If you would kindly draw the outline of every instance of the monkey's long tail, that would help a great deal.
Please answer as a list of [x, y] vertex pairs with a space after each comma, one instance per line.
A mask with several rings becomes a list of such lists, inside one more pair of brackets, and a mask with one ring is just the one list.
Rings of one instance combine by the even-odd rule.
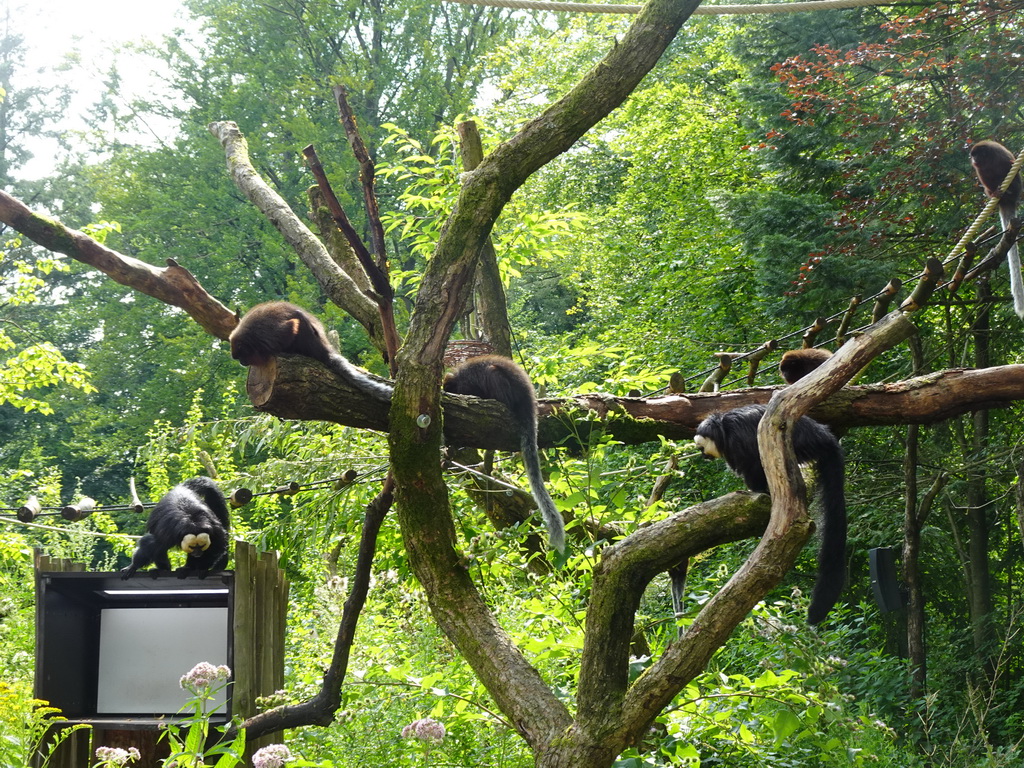
[[808, 622], [813, 625], [822, 621], [837, 601], [845, 585], [845, 554], [847, 534], [847, 521], [844, 486], [844, 467], [842, 451], [837, 443], [835, 451], [822, 455], [816, 464], [822, 493], [822, 519], [818, 557], [818, 572], [808, 611]]
[[536, 425], [529, 421], [521, 425], [521, 452], [532, 494], [544, 518], [548, 533], [550, 546], [560, 553], [564, 552], [565, 546], [564, 522], [546, 488], [542, 472], [537, 444]]
[[325, 363], [329, 369], [357, 389], [374, 393], [390, 400], [393, 390], [391, 385], [373, 379], [352, 364], [340, 353], [334, 352]]
[[[1010, 284], [1015, 313], [1024, 320], [1024, 279], [1021, 272], [1021, 265], [1018, 247], [1016, 243], [1008, 250], [1007, 259], [1010, 275]], [[1001, 223], [1004, 229], [1009, 229], [1010, 221], [1016, 214], [1016, 207], [1001, 207], [999, 208]]]

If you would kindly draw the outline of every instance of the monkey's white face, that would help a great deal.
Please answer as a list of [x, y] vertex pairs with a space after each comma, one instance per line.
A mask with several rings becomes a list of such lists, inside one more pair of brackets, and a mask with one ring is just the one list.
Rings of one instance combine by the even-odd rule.
[[201, 533], [197, 535], [193, 534], [187, 534], [183, 539], [180, 545], [182, 550], [188, 555], [197, 555], [207, 550], [211, 543], [208, 533]]
[[696, 435], [694, 440], [695, 445], [705, 458], [720, 458], [721, 454], [714, 440], [709, 437], [701, 435]]

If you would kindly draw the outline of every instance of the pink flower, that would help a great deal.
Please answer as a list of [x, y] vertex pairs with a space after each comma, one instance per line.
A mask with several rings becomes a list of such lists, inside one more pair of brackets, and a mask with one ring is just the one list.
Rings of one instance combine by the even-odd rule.
[[424, 718], [415, 721], [402, 729], [401, 734], [402, 738], [413, 738], [433, 744], [440, 744], [446, 736], [446, 730], [442, 723], [430, 718]]
[[293, 758], [288, 747], [282, 744], [271, 744], [260, 749], [252, 756], [252, 764], [253, 768], [282, 768], [286, 762]]
[[232, 673], [226, 665], [215, 666], [205, 661], [199, 663], [184, 676], [180, 678], [180, 686], [184, 689], [196, 693], [207, 688], [213, 683], [219, 680], [227, 681]]

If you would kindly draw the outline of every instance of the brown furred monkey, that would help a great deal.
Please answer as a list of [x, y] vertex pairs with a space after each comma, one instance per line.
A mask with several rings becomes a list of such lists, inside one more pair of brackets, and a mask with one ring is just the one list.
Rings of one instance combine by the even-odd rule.
[[793, 384], [814, 370], [831, 357], [831, 352], [825, 349], [817, 348], [802, 348], [785, 352], [780, 360], [779, 367], [780, 374], [787, 384]]
[[[985, 140], [976, 143], [970, 148], [971, 163], [988, 197], [999, 197], [999, 210], [1001, 223], [1004, 230], [1009, 228], [1011, 219], [1016, 216], [1022, 190], [1022, 182], [1020, 172], [1016, 175], [1010, 185], [1000, 196], [998, 191], [1015, 160], [1015, 156], [1004, 146], [994, 141]], [[1010, 273], [1010, 283], [1015, 313], [1024, 320], [1024, 278], [1022, 278], [1018, 246], [1015, 242], [1007, 253], [1007, 260]]]
[[467, 395], [496, 400], [504, 404], [511, 413], [519, 429], [521, 452], [531, 490], [545, 521], [551, 547], [560, 553], [564, 553], [565, 543], [564, 523], [545, 486], [540, 463], [537, 441], [537, 402], [532, 382], [524, 370], [510, 359], [493, 355], [483, 355], [466, 360], [444, 377], [443, 391], [453, 394]]
[[285, 301], [274, 301], [256, 305], [245, 314], [229, 337], [232, 357], [245, 366], [264, 366], [273, 357], [283, 354], [298, 354], [318, 360], [338, 376], [358, 389], [390, 397], [392, 392], [390, 385], [374, 380], [354, 366], [331, 346], [322, 324], [315, 316], [298, 306]]

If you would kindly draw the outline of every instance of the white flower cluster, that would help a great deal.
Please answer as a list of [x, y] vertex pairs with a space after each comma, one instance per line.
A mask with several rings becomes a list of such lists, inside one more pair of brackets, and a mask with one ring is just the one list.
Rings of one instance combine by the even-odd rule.
[[260, 749], [252, 756], [252, 764], [253, 768], [282, 768], [286, 762], [293, 758], [287, 746], [282, 744], [271, 744]]
[[136, 761], [140, 759], [140, 752], [134, 747], [127, 749], [101, 746], [97, 748], [95, 754], [102, 764], [109, 766], [125, 766], [131, 761]]
[[401, 734], [402, 738], [414, 738], [426, 742], [434, 744], [438, 744], [442, 742], [446, 735], [446, 730], [443, 724], [430, 718], [424, 718], [415, 721], [402, 729]]
[[206, 689], [213, 683], [220, 680], [227, 681], [232, 671], [225, 665], [214, 666], [208, 662], [201, 662], [180, 679], [180, 688], [196, 693]]

